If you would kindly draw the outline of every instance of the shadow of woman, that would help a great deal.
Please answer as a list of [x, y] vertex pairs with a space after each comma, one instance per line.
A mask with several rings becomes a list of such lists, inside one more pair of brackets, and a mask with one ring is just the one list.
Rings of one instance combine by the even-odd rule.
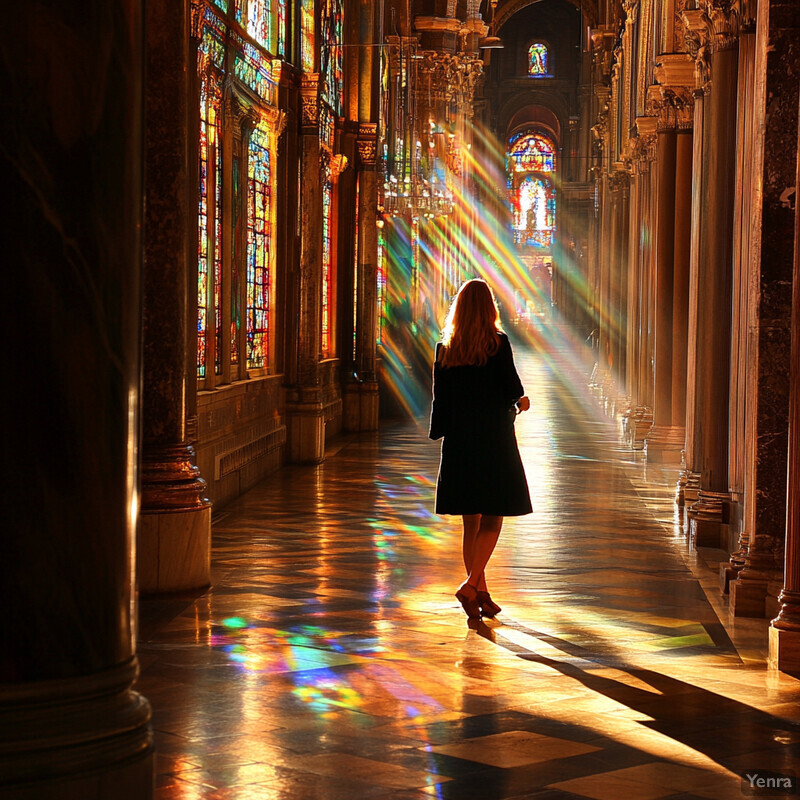
[[[650, 718], [641, 724], [701, 753], [732, 773], [741, 774], [744, 768], [797, 770], [800, 765], [798, 754], [800, 739], [800, 724], [782, 718], [655, 670], [632, 665], [616, 655], [603, 656], [579, 645], [513, 622], [504, 624], [563, 652], [566, 660], [543, 655], [498, 635], [498, 627], [481, 621], [469, 625], [475, 632], [525, 660], [545, 665], [582, 683], [586, 688]], [[629, 677], [629, 682], [593, 672], [592, 668], [617, 671]], [[575, 663], [576, 659], [593, 664], [588, 668]], [[751, 753], [753, 763], [743, 763]], [[639, 687], [637, 683], [650, 687], [653, 691]]]

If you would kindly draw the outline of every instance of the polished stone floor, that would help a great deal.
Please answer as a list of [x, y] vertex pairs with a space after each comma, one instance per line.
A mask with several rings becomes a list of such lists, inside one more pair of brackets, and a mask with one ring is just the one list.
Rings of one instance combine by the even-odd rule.
[[448, 798], [455, 800], [548, 799], [639, 800], [742, 797], [742, 772], [800, 772], [800, 681], [765, 668], [765, 623], [730, 619], [713, 577], [722, 552], [691, 550], [672, 500], [676, 470], [652, 467], [622, 444], [617, 426], [585, 392], [585, 376], [563, 356], [518, 354], [517, 359], [533, 408], [518, 418], [517, 432], [534, 503], [532, 515], [507, 520], [487, 575], [494, 598], [504, 607], [497, 621], [469, 625], [453, 594], [461, 579], [459, 521], [431, 513], [439, 446], [412, 424], [387, 426], [378, 434], [340, 438], [319, 467], [287, 467], [214, 516], [213, 588], [201, 596], [143, 601], [139, 653], [143, 672], [138, 687], [153, 703], [160, 800], [302, 800]]

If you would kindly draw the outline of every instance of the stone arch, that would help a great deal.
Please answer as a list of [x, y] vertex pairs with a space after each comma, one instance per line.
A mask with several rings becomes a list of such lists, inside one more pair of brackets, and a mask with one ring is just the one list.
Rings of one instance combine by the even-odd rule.
[[[501, 2], [498, 6], [496, 10], [494, 22], [494, 28], [496, 35], [500, 35], [499, 32], [504, 25], [516, 14], [528, 6], [532, 5], [541, 0], [506, 0], [506, 2]], [[577, 8], [583, 12], [586, 22], [589, 26], [593, 27], [597, 24], [598, 16], [597, 0], [564, 0]]]

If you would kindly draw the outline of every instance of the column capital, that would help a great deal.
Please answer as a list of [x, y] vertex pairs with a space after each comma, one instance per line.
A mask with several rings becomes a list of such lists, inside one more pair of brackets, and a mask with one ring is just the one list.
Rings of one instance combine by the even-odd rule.
[[657, 119], [657, 132], [681, 130], [691, 130], [693, 126], [694, 98], [690, 89], [685, 86], [669, 86], [656, 84], [649, 87], [646, 105], [646, 110]]
[[302, 76], [300, 84], [301, 116], [301, 126], [304, 128], [311, 128], [318, 129], [319, 123], [319, 74], [315, 73], [309, 73]]
[[365, 167], [374, 167], [377, 162], [377, 123], [369, 122], [359, 123], [358, 133], [356, 144], [360, 166]]

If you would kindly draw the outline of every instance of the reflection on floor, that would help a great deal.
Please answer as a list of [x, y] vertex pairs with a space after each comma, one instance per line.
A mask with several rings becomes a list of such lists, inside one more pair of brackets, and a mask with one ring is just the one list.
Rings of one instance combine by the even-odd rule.
[[742, 773], [798, 770], [800, 680], [767, 671], [763, 659], [765, 623], [741, 621], [728, 633], [702, 587], [724, 615], [710, 571], [689, 549], [672, 501], [675, 471], [656, 471], [619, 444], [615, 425], [565, 377], [566, 363], [517, 355], [533, 408], [516, 423], [533, 499], [533, 515], [507, 520], [488, 577], [493, 596], [504, 607], [498, 621], [469, 626], [453, 594], [460, 581], [458, 520], [434, 516], [431, 510], [439, 447], [411, 424], [341, 440], [322, 466], [286, 468], [227, 508], [214, 520], [214, 588], [196, 599], [146, 601], [142, 608], [140, 689], [153, 703], [157, 748], [159, 798], [254, 800], [449, 798], [460, 800], [587, 798], [621, 800], [742, 797]]

